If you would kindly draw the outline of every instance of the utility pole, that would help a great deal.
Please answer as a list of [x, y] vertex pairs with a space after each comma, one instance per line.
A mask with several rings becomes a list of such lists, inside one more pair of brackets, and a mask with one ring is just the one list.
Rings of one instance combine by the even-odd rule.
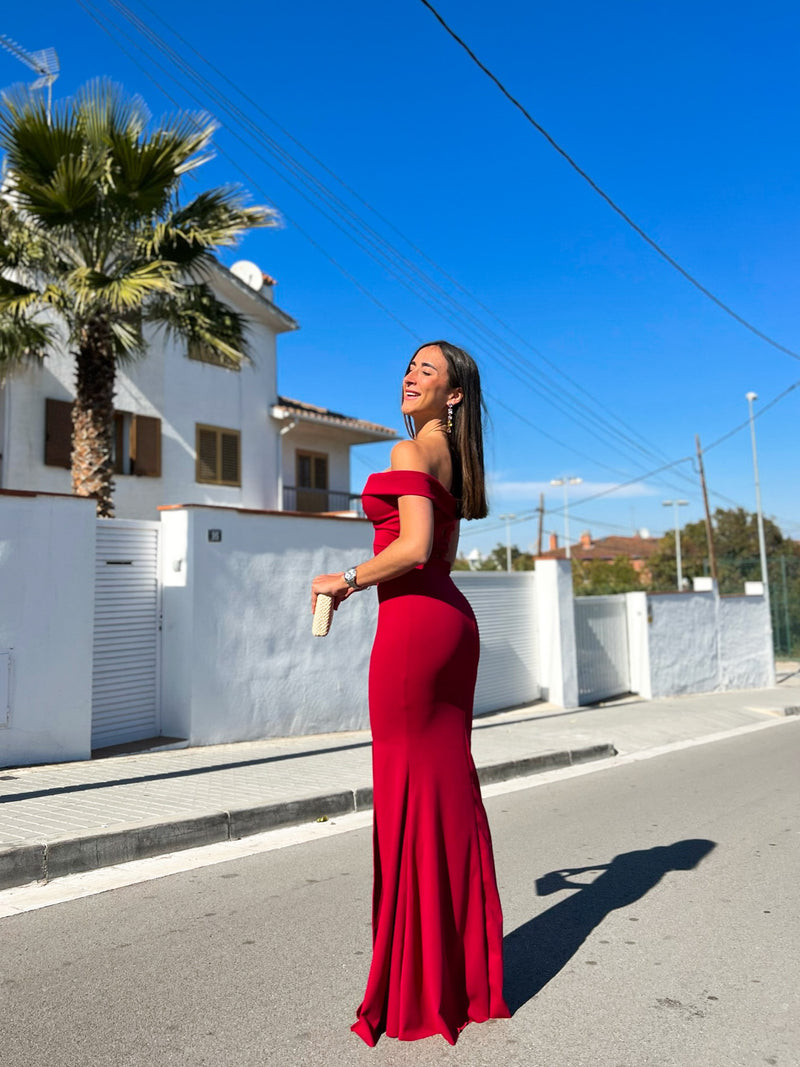
[[542, 552], [543, 526], [544, 514], [544, 492], [540, 493], [538, 512], [539, 516], [538, 525], [536, 557], [540, 556]]
[[707, 540], [711, 573], [711, 576], [714, 582], [718, 582], [717, 566], [710, 512], [709, 507], [707, 490], [699, 435], [696, 435], [696, 445], [701, 483], [704, 504]]

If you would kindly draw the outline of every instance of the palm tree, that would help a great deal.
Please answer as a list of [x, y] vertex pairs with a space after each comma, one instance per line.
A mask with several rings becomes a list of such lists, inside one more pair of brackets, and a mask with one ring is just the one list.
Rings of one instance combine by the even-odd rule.
[[238, 364], [247, 359], [246, 318], [217, 299], [207, 281], [216, 248], [234, 245], [242, 233], [256, 226], [276, 225], [276, 213], [266, 208], [246, 206], [240, 192], [230, 186], [201, 192], [183, 206], [179, 201], [184, 176], [208, 160], [214, 124], [207, 116], [173, 116], [153, 128], [144, 103], [104, 80], [86, 85], [73, 99], [56, 104], [50, 117], [43, 99], [22, 88], [3, 95], [0, 107], [0, 145], [6, 156], [0, 200], [0, 377], [20, 363], [42, 361], [53, 344], [66, 337], [76, 364], [71, 463], [73, 493], [96, 499], [98, 516], [113, 517], [112, 423], [116, 365], [145, 354], [148, 326], [212, 349], [222, 358]]

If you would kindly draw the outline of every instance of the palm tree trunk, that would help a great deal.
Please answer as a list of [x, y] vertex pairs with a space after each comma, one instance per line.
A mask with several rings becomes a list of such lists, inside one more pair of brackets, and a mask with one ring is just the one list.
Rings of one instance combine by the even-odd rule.
[[96, 499], [98, 516], [110, 518], [114, 516], [113, 499], [114, 488], [112, 455], [115, 376], [115, 362], [109, 327], [101, 318], [89, 322], [82, 329], [76, 359], [76, 398], [73, 408], [73, 429], [71, 463], [73, 494]]

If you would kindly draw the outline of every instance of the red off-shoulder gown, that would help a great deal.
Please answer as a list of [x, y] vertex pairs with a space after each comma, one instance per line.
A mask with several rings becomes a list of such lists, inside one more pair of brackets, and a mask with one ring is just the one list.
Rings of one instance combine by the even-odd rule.
[[381, 551], [399, 535], [398, 496], [421, 495], [434, 502], [434, 543], [429, 563], [378, 586], [379, 614], [370, 667], [369, 699], [373, 744], [374, 824], [373, 956], [365, 995], [352, 1029], [371, 1047], [383, 1033], [407, 1041], [441, 1033], [452, 1045], [468, 1022], [510, 1016], [502, 994], [502, 919], [489, 828], [470, 747], [473, 697], [479, 656], [479, 636], [472, 608], [451, 580], [446, 555], [456, 519], [456, 501], [435, 477], [415, 471], [390, 471], [370, 476], [365, 487], [362, 506], [375, 528], [374, 552]]

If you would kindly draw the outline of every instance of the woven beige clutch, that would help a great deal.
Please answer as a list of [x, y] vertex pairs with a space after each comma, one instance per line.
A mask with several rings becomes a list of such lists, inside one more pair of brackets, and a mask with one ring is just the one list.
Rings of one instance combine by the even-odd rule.
[[332, 597], [326, 594], [318, 594], [313, 618], [312, 629], [312, 636], [317, 637], [323, 637], [327, 635], [330, 629], [333, 615], [333, 601]]

